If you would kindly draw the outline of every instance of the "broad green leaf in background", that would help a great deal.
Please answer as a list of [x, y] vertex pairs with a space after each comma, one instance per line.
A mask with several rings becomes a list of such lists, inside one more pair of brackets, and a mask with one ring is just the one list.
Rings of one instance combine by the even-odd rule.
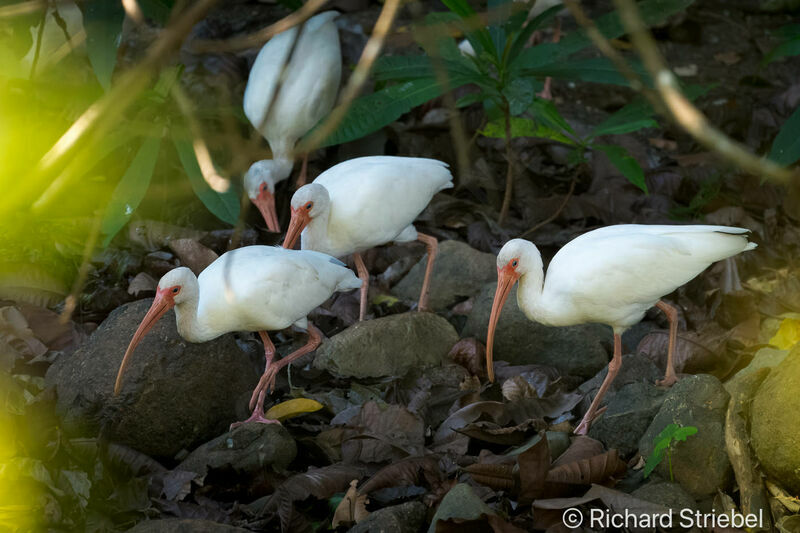
[[800, 105], [786, 121], [781, 128], [773, 143], [771, 150], [768, 157], [779, 165], [789, 165], [794, 163], [800, 159]]
[[505, 89], [503, 93], [509, 105], [510, 114], [515, 116], [524, 112], [531, 104], [534, 98], [534, 88], [530, 80], [522, 78], [518, 78], [511, 81]]
[[[587, 35], [581, 30], [570, 34], [562, 39], [559, 43], [545, 43], [524, 50], [513, 63], [515, 68], [536, 68], [544, 65], [557, 63], [564, 60], [569, 56], [593, 44]], [[695, 0], [644, 0], [637, 5], [644, 23], [648, 26], [655, 24], [675, 13], [685, 10]], [[611, 39], [618, 38], [626, 33], [615, 11], [602, 16], [595, 20], [597, 27], [606, 38]]]
[[[442, 89], [434, 78], [420, 78], [389, 86], [379, 91], [362, 97], [353, 102], [344, 118], [334, 132], [323, 142], [322, 146], [336, 145], [358, 139], [383, 127], [398, 119], [413, 108], [441, 95]], [[451, 81], [455, 87], [455, 81]]]
[[791, 56], [800, 55], [800, 35], [798, 35], [778, 45], [767, 54], [762, 60], [762, 64], [768, 64], [780, 58]]
[[161, 139], [157, 137], [148, 137], [142, 144], [114, 191], [107, 207], [101, 226], [101, 232], [105, 235], [102, 245], [107, 246], [111, 240], [128, 221], [146, 194], [155, 166], [158, 156]]
[[207, 184], [198, 165], [191, 141], [187, 139], [174, 138], [173, 141], [182, 164], [186, 172], [193, 190], [197, 196], [209, 210], [213, 214], [223, 221], [233, 225], [237, 223], [240, 207], [240, 200], [233, 188], [223, 193], [218, 193]]
[[[551, 7], [530, 20], [518, 35], [514, 39], [508, 54], [508, 61], [511, 62], [523, 51], [534, 32], [555, 17], [556, 14], [565, 7], [561, 4]], [[524, 17], [528, 13], [522, 13]]]
[[[549, 139], [569, 145], [574, 145], [574, 142], [559, 131], [526, 117], [510, 117], [511, 137], [533, 137], [545, 139]], [[481, 135], [491, 138], [505, 138], [505, 127], [503, 118], [499, 118], [488, 123], [484, 129], [480, 131]]]
[[91, 64], [99, 82], [105, 90], [109, 90], [117, 56], [117, 49], [119, 45], [125, 13], [121, 1], [92, 0], [85, 3], [84, 22], [86, 37], [87, 53]]
[[635, 159], [628, 153], [626, 149], [620, 146], [610, 145], [593, 145], [592, 148], [602, 151], [609, 159], [612, 164], [633, 184], [646, 193], [648, 193], [643, 170]]
[[480, 25], [480, 20], [476, 13], [466, 0], [442, 0], [445, 5], [465, 21], [465, 33], [467, 38], [472, 45], [477, 56], [484, 52], [496, 57], [498, 53], [487, 28]]
[[[542, 77], [549, 76], [555, 79], [578, 81], [628, 86], [629, 82], [617, 69], [615, 65], [608, 59], [604, 57], [598, 58], [572, 58], [568, 60], [523, 70], [523, 74]], [[631, 60], [628, 65], [649, 85], [649, 75], [639, 61]]]
[[537, 97], [533, 101], [529, 110], [535, 118], [556, 131], [563, 131], [577, 137], [577, 134], [567, 121], [562, 116], [553, 102], [546, 99]]
[[[637, 96], [633, 100], [611, 115], [594, 129], [589, 136], [589, 140], [602, 135], [627, 133], [649, 127], [658, 127], [657, 123], [651, 117], [656, 114], [652, 107], [643, 96]], [[713, 86], [701, 85], [688, 85], [682, 88], [683, 94], [692, 101], [710, 91]]]

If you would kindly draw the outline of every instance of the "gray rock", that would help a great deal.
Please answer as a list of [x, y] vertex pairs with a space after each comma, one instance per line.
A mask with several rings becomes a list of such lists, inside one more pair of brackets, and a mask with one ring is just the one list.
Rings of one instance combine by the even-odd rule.
[[800, 425], [796, 422], [800, 408], [800, 347], [795, 347], [783, 361], [770, 372], [755, 394], [751, 410], [751, 437], [754, 450], [765, 471], [792, 492], [800, 492], [800, 455], [797, 450], [800, 445]]
[[409, 312], [358, 323], [324, 342], [317, 352], [314, 365], [335, 375], [359, 378], [393, 376], [404, 376], [410, 369], [437, 366], [446, 360], [449, 351], [459, 338], [453, 326], [445, 319], [435, 314], [426, 312]]
[[367, 518], [350, 529], [348, 533], [418, 533], [424, 525], [426, 520], [427, 507], [421, 502], [411, 501], [402, 504], [384, 508], [371, 513]]
[[55, 387], [58, 396], [56, 409], [68, 434], [79, 435], [95, 435], [101, 426], [108, 426], [111, 439], [156, 457], [171, 457], [183, 449], [188, 449], [221, 433], [246, 410], [249, 393], [257, 383], [258, 373], [248, 353], [243, 352], [232, 335], [226, 335], [206, 343], [194, 344], [185, 341], [177, 334], [174, 312], [168, 312], [144, 338], [132, 356], [119, 397], [112, 396], [115, 378], [124, 353], [139, 323], [153, 300], [147, 299], [126, 304], [112, 312], [85, 344], [71, 355], [58, 358], [46, 374], [46, 385]]
[[[441, 310], [477, 293], [485, 283], [496, 279], [496, 259], [493, 254], [481, 252], [460, 241], [450, 240], [440, 243], [434, 266], [431, 281], [430, 298], [429, 302], [432, 309]], [[398, 284], [393, 288], [393, 292], [400, 297], [411, 300], [418, 300], [428, 257], [426, 253], [422, 258]]]
[[[611, 392], [618, 390], [631, 383], [655, 383], [655, 381], [662, 378], [664, 374], [648, 357], [638, 354], [626, 354], [622, 356], [622, 365], [616, 377], [612, 383], [609, 390]], [[608, 373], [608, 367], [606, 366], [592, 378], [579, 386], [579, 392], [584, 393], [590, 393], [593, 397], [594, 391], [599, 389]]]
[[[494, 344], [494, 356], [496, 360], [505, 360], [512, 364], [522, 364], [535, 363], [554, 367], [562, 373], [588, 378], [592, 377], [608, 363], [609, 357], [605, 346], [610, 345], [613, 339], [611, 329], [607, 326], [596, 324], [587, 324], [565, 327], [553, 327], [545, 326], [529, 320], [517, 306], [516, 285], [508, 298], [498, 323]], [[496, 281], [485, 285], [475, 299], [473, 307], [462, 332], [463, 337], [476, 337], [485, 343], [492, 303], [496, 287]]]
[[632, 492], [631, 495], [646, 501], [667, 507], [678, 513], [684, 509], [697, 509], [695, 500], [677, 483], [665, 482], [653, 482], [643, 486]]
[[639, 440], [645, 432], [662, 405], [666, 391], [650, 383], [640, 382], [634, 382], [625, 385], [617, 391], [609, 394], [606, 412], [593, 422], [591, 426], [589, 436], [603, 442], [609, 449], [613, 448], [618, 450], [622, 456], [627, 456], [638, 450]]
[[176, 519], [146, 520], [138, 523], [132, 528], [127, 531], [130, 533], [244, 533], [249, 531], [249, 530], [211, 521], [196, 519]]
[[[668, 393], [662, 406], [639, 443], [639, 453], [646, 458], [652, 453], [657, 435], [668, 425], [673, 423], [682, 426], [693, 426], [698, 428], [698, 432], [683, 442], [673, 444], [672, 461], [674, 478], [692, 497], [699, 498], [716, 494], [718, 490], [725, 490], [732, 480], [732, 469], [726, 450], [724, 428], [729, 395], [715, 377], [708, 375], [693, 375], [685, 378], [676, 383]], [[665, 479], [669, 479], [668, 461], [664, 459], [655, 470]]]
[[295, 441], [283, 426], [276, 424], [249, 423], [238, 427], [232, 431], [221, 435], [195, 449], [176, 469], [188, 472], [194, 472], [203, 475], [209, 470], [229, 467], [238, 473], [253, 474], [262, 471], [266, 467], [270, 467], [279, 472], [285, 470], [297, 454]]
[[730, 392], [736, 388], [741, 381], [751, 374], [763, 368], [773, 368], [777, 366], [785, 360], [789, 352], [788, 350], [781, 350], [767, 346], [758, 350], [754, 355], [750, 363], [739, 371], [729, 380], [724, 384], [726, 389]]

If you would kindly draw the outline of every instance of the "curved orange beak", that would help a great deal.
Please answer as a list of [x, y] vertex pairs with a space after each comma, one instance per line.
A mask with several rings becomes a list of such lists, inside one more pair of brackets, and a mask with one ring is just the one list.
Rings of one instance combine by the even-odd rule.
[[303, 230], [310, 223], [311, 218], [307, 210], [303, 208], [297, 209], [293, 207], [291, 209], [291, 219], [287, 233], [283, 243], [283, 247], [289, 249], [294, 248], [295, 244]]
[[496, 327], [503, 307], [512, 288], [521, 275], [513, 268], [508, 264], [502, 268], [498, 268], [498, 282], [493, 302], [488, 327], [486, 360], [488, 377], [491, 382], [494, 382], [493, 353], [493, 344]]
[[171, 295], [168, 293], [168, 289], [161, 289], [157, 289], [155, 298], [150, 308], [140, 324], [129, 344], [125, 353], [116, 378], [114, 390], [114, 396], [118, 395], [120, 391], [122, 382], [122, 376], [136, 347], [141, 340], [164, 314], [175, 305]]
[[276, 233], [280, 233], [280, 226], [278, 221], [274, 195], [267, 190], [261, 190], [256, 198], [250, 200], [260, 211], [269, 231]]

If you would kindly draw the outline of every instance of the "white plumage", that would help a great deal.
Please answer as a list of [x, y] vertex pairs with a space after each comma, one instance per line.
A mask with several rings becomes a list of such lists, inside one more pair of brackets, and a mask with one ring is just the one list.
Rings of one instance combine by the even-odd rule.
[[[120, 391], [123, 373], [136, 346], [163, 314], [174, 307], [179, 335], [191, 342], [205, 342], [228, 332], [241, 331], [258, 331], [264, 342], [267, 361], [264, 374], [251, 399], [251, 406], [254, 410], [251, 420], [265, 422], [261, 408], [264, 393], [273, 385], [275, 376], [280, 369], [297, 357], [313, 350], [321, 341], [321, 334], [306, 318], [307, 314], [326, 300], [335, 292], [352, 290], [361, 286], [360, 280], [340, 261], [328, 255], [311, 251], [298, 251], [266, 246], [250, 246], [226, 252], [196, 277], [188, 268], [180, 267], [169, 271], [159, 282], [153, 303], [134, 335], [126, 351], [117, 376], [115, 394]], [[294, 324], [309, 331], [309, 343], [273, 365], [274, 349], [266, 331], [286, 328]]]
[[669, 385], [676, 380], [672, 359], [677, 332], [677, 311], [659, 299], [697, 276], [712, 263], [755, 248], [756, 244], [748, 242], [749, 230], [736, 227], [696, 225], [616, 225], [592, 231], [578, 237], [567, 244], [554, 256], [544, 277], [542, 258], [535, 245], [522, 239], [514, 239], [504, 245], [497, 257], [498, 285], [491, 313], [487, 338], [487, 371], [493, 380], [492, 356], [494, 332], [504, 303], [515, 282], [519, 281], [518, 305], [528, 318], [547, 325], [564, 326], [585, 323], [603, 323], [611, 326], [614, 331], [615, 349], [608, 375], [577, 431], [586, 433], [603, 395], [618, 371], [621, 363], [621, 335], [626, 329], [640, 321], [650, 307], [657, 306], [665, 312], [670, 322], [670, 339], [666, 376], [663, 383]]
[[[341, 78], [341, 55], [338, 31], [333, 21], [338, 16], [338, 12], [328, 11], [308, 19], [299, 34], [296, 26], [275, 36], [262, 47], [251, 69], [243, 101], [245, 115], [268, 142], [273, 153], [273, 159], [254, 163], [245, 176], [245, 186], [249, 197], [255, 202], [264, 183], [270, 194], [274, 194], [275, 184], [287, 178], [292, 171], [295, 143], [329, 113], [335, 103]], [[283, 73], [279, 94], [275, 96]], [[284, 66], [291, 52], [291, 59], [283, 70]]]
[[[429, 265], [432, 269], [436, 243], [434, 238], [417, 232], [412, 223], [438, 191], [453, 187], [452, 176], [445, 163], [432, 159], [388, 156], [374, 156], [359, 158], [343, 162], [322, 173], [314, 182], [298, 189], [292, 199], [292, 220], [283, 246], [290, 248], [301, 234], [301, 248], [324, 252], [336, 257], [354, 254], [361, 279], [365, 279], [366, 271], [358, 253], [375, 246], [393, 242], [424, 241], [429, 248]], [[362, 319], [365, 306], [366, 288], [362, 285]]]

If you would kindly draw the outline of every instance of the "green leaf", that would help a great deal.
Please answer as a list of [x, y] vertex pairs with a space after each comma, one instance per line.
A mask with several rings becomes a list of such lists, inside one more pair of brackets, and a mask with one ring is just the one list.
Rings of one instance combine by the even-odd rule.
[[656, 442], [666, 441], [668, 443], [673, 437], [675, 433], [680, 427], [674, 423], [670, 423], [662, 429], [662, 431], [658, 434], [656, 438]]
[[693, 426], [687, 426], [677, 429], [673, 435], [674, 440], [679, 441], [685, 441], [688, 437], [693, 435], [698, 432], [698, 428]]
[[508, 102], [511, 115], [515, 116], [524, 112], [531, 104], [534, 98], [534, 88], [530, 81], [523, 78], [518, 78], [511, 81], [506, 87], [503, 93]]
[[[365, 136], [387, 125], [396, 120], [416, 106], [420, 105], [442, 94], [442, 89], [434, 78], [421, 78], [393, 85], [388, 86], [381, 90], [371, 94], [363, 96], [354, 101], [336, 130], [323, 142], [321, 146], [328, 146], [351, 141]], [[452, 87], [457, 86], [457, 80], [451, 80]]]
[[[627, 86], [629, 82], [617, 69], [615, 65], [606, 57], [597, 58], [571, 59], [538, 67], [523, 69], [522, 74], [526, 76], [551, 77], [556, 79]], [[649, 85], [649, 76], [639, 61], [630, 61], [630, 67]]]
[[239, 197], [232, 188], [224, 193], [218, 193], [207, 184], [198, 165], [190, 140], [174, 138], [173, 141], [182, 164], [186, 172], [193, 190], [197, 196], [209, 210], [213, 214], [223, 221], [232, 225], [236, 224], [239, 215], [240, 205]]
[[643, 471], [643, 477], [646, 479], [660, 463], [663, 459], [665, 454], [663, 450], [658, 454], [655, 450], [647, 459]]
[[476, 13], [466, 0], [442, 0], [446, 7], [459, 16], [464, 23], [464, 31], [467, 38], [472, 45], [478, 58], [483, 51], [496, 58], [498, 55], [498, 51], [495, 47], [491, 36], [487, 28], [482, 26], [479, 18]]
[[782, 126], [773, 143], [768, 157], [776, 163], [784, 166], [792, 164], [800, 159], [800, 107], [798, 107]]
[[593, 148], [602, 151], [608, 157], [611, 162], [630, 182], [646, 193], [648, 193], [643, 170], [635, 159], [628, 153], [626, 149], [620, 146], [606, 145], [593, 145]]
[[[511, 127], [511, 135], [513, 138], [520, 137], [531, 137], [549, 139], [569, 145], [574, 145], [574, 142], [559, 131], [525, 117], [511, 117], [510, 123]], [[505, 125], [503, 117], [489, 122], [484, 129], [480, 131], [481, 135], [491, 138], [505, 138]]]
[[161, 139], [157, 137], [149, 137], [143, 142], [114, 191], [108, 205], [103, 219], [101, 223], [101, 231], [105, 236], [102, 246], [107, 246], [111, 240], [128, 221], [144, 197], [149, 185], [158, 156]]
[[542, 98], [536, 97], [529, 110], [533, 114], [534, 118], [542, 122], [551, 128], [569, 133], [574, 136], [578, 136], [574, 130], [559, 112], [555, 105], [552, 101]]
[[800, 55], [800, 34], [778, 45], [769, 52], [762, 60], [762, 65], [768, 64], [780, 58], [791, 56]]
[[[544, 43], [537, 46], [525, 49], [514, 62], [514, 68], [522, 68], [531, 69], [550, 64], [556, 65], [563, 61], [573, 54], [591, 45], [591, 41], [583, 29], [570, 34], [557, 43]], [[686, 9], [695, 0], [644, 0], [637, 5], [643, 21], [647, 26], [651, 26], [663, 20], [673, 14]], [[607, 39], [615, 39], [625, 34], [626, 32], [616, 12], [612, 12], [600, 17], [595, 21], [598, 29]]]
[[[658, 127], [657, 123], [649, 118], [656, 114], [652, 107], [644, 97], [638, 96], [610, 116], [594, 129], [590, 135], [589, 139], [602, 135], [626, 133], [648, 127]], [[708, 92], [712, 86], [688, 85], [681, 89], [685, 96], [692, 101]]]
[[[525, 48], [527, 44], [534, 32], [555, 17], [557, 13], [565, 7], [561, 4], [549, 8], [529, 21], [519, 34], [514, 37], [508, 56], [509, 64], [513, 62]], [[527, 12], [523, 12], [523, 18], [527, 16]]]
[[465, 107], [484, 100], [488, 96], [482, 91], [477, 92], [469, 93], [459, 98], [455, 103], [456, 107], [461, 108]]
[[93, 0], [85, 3], [84, 20], [84, 26], [86, 33], [86, 44], [88, 57], [99, 82], [106, 91], [110, 90], [111, 79], [116, 62], [117, 51], [120, 41], [123, 21], [125, 13], [121, 1]]

